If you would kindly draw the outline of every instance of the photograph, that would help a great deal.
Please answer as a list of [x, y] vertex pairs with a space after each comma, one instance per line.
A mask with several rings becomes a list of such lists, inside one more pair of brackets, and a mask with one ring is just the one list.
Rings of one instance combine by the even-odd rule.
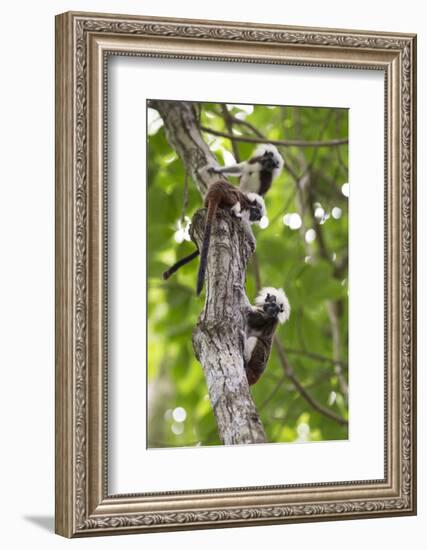
[[414, 515], [417, 509], [416, 464], [416, 130], [417, 34], [397, 31], [384, 24], [374, 31], [328, 26], [326, 19], [318, 26], [296, 25], [273, 18], [271, 22], [206, 19], [164, 15], [66, 12], [55, 17], [55, 532], [65, 538], [302, 523]]
[[[349, 182], [348, 163], [349, 150], [348, 109], [330, 107], [236, 104], [148, 99], [147, 108], [147, 448], [206, 446], [249, 442], [294, 443], [345, 440], [350, 436], [348, 407], [350, 393], [348, 351], [349, 286], [348, 273]], [[247, 383], [257, 416], [265, 434], [254, 441], [224, 438], [229, 420], [214, 405], [222, 391], [209, 386], [209, 358], [201, 364], [195, 327], [204, 322], [204, 306], [223, 299], [215, 294], [236, 292], [237, 282], [233, 269], [242, 272], [245, 297], [241, 310], [243, 319], [235, 336]], [[229, 247], [232, 258], [238, 255], [219, 221], [225, 217], [235, 230], [251, 236], [256, 246], [247, 261], [234, 264], [221, 257], [221, 250]], [[205, 148], [208, 162], [188, 158], [184, 141], [197, 134]], [[227, 304], [215, 304], [215, 321], [220, 324], [231, 314]], [[237, 370], [242, 368], [236, 361], [230, 368]], [[224, 376], [224, 385], [235, 383]], [[225, 354], [220, 348], [209, 353]]]

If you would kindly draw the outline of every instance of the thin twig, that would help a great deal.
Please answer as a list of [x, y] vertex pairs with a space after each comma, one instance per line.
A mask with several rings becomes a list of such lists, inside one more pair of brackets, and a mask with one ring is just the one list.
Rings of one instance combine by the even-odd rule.
[[[338, 301], [328, 301], [327, 306], [328, 313], [330, 320], [333, 344], [333, 355], [335, 360], [339, 361], [341, 353], [341, 339], [339, 323]], [[341, 365], [337, 362], [335, 368], [335, 372], [337, 376], [341, 390], [347, 403], [348, 397], [348, 385], [343, 374]]]
[[[292, 146], [299, 147], [333, 147], [348, 144], [348, 138], [339, 138], [337, 139], [319, 141], [315, 140], [311, 141], [301, 140], [274, 140], [268, 139], [267, 143], [284, 147], [288, 147]], [[200, 126], [201, 130], [207, 133], [232, 140], [251, 143], [265, 143], [266, 139], [259, 137], [239, 136], [215, 130], [205, 126]]]
[[248, 122], [249, 121], [239, 119], [230, 113], [231, 120], [234, 124], [244, 126], [246, 127], [254, 133], [257, 137], [265, 139], [263, 135], [255, 126]]
[[221, 106], [223, 119], [226, 127], [229, 134], [233, 136], [233, 139], [231, 139], [231, 143], [233, 151], [234, 156], [237, 163], [241, 162], [240, 161], [240, 155], [236, 140], [234, 138], [233, 126], [234, 118], [230, 113], [226, 105], [222, 104]]
[[[322, 141], [324, 135], [330, 123], [332, 117], [335, 111], [334, 109], [330, 109], [320, 130], [318, 136], [318, 141]], [[318, 149], [314, 149], [313, 153], [306, 169], [306, 172], [309, 172], [311, 170], [315, 163], [318, 155]]]
[[283, 385], [287, 378], [287, 376], [283, 375], [276, 385], [272, 392], [268, 395], [262, 403], [258, 406], [258, 410], [262, 410], [267, 404], [271, 402], [274, 397], [275, 397], [279, 390]]
[[287, 347], [286, 350], [288, 354], [302, 355], [315, 360], [328, 363], [334, 364], [338, 364], [342, 366], [347, 366], [347, 362], [340, 360], [336, 360], [332, 358], [328, 357], [315, 353], [310, 352], [303, 350], [292, 349]]
[[274, 339], [274, 345], [281, 363], [286, 375], [293, 384], [302, 397], [309, 403], [314, 410], [334, 421], [341, 425], [348, 425], [348, 421], [320, 403], [311, 396], [298, 379], [295, 374], [287, 358], [283, 347], [276, 336]]
[[[346, 179], [348, 178], [348, 166], [345, 164], [340, 148], [335, 149], [338, 162], [338, 166], [340, 167], [344, 174]], [[336, 111], [335, 126], [337, 133], [339, 130], [339, 123], [340, 111]]]
[[[348, 421], [328, 408], [322, 405], [307, 391], [299, 380], [287, 358], [284, 348], [278, 339], [276, 334], [274, 341], [274, 346], [277, 352], [279, 361], [284, 371], [285, 375], [292, 383], [302, 398], [306, 400], [311, 406], [316, 411], [341, 425], [348, 425]], [[252, 257], [252, 264], [254, 271], [257, 290], [259, 291], [262, 285], [259, 267], [255, 251]]]
[[223, 115], [225, 107], [228, 114], [229, 121], [236, 125], [239, 125], [247, 127], [250, 130], [257, 136], [263, 138], [263, 134], [252, 124], [244, 119], [239, 119], [228, 110], [227, 105], [221, 105], [221, 112], [215, 109], [212, 109], [213, 112], [219, 116]]
[[277, 220], [283, 217], [283, 215], [287, 213], [287, 211], [295, 197], [296, 191], [294, 190], [291, 194], [289, 198], [282, 211], [276, 214], [276, 215], [273, 219], [272, 217], [270, 224], [272, 225], [277, 222]]

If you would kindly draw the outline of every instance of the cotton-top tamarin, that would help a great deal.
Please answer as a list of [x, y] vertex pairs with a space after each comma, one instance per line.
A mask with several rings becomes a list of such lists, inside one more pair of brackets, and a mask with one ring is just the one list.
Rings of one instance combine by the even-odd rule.
[[200, 261], [196, 291], [198, 296], [203, 287], [207, 264], [208, 253], [212, 228], [212, 223], [218, 208], [229, 208], [236, 217], [243, 218], [250, 222], [255, 222], [260, 221], [265, 214], [265, 206], [264, 201], [261, 196], [254, 193], [243, 193], [236, 187], [226, 182], [218, 181], [210, 186], [207, 194], [204, 203], [207, 208], [207, 213], [201, 252], [200, 253]]
[[213, 167], [212, 171], [225, 175], [240, 176], [239, 190], [246, 193], [251, 192], [264, 196], [270, 188], [274, 179], [278, 177], [283, 169], [284, 161], [277, 148], [271, 144], [261, 144], [255, 150], [252, 156], [246, 161], [236, 164], [219, 168]]
[[289, 319], [290, 313], [290, 305], [287, 296], [283, 290], [270, 287], [266, 287], [260, 291], [255, 301], [255, 305], [248, 308], [246, 319], [246, 328], [244, 350], [244, 355], [245, 369], [249, 385], [254, 385], [265, 371], [270, 354], [274, 335], [279, 324], [283, 324]]
[[[232, 213], [253, 223], [261, 219], [256, 216], [254, 208], [246, 208], [247, 202], [244, 198], [245, 194], [251, 202], [261, 203], [260, 198], [264, 196], [270, 188], [273, 181], [281, 173], [284, 163], [283, 159], [275, 146], [271, 144], [262, 144], [257, 147], [249, 160], [233, 165], [219, 168], [209, 166], [204, 168], [214, 173], [229, 175], [240, 176], [240, 182], [238, 190], [233, 186], [229, 186], [234, 190], [240, 192], [239, 196], [230, 200], [228, 196], [228, 185], [222, 182], [216, 182], [210, 186], [205, 199], [205, 205], [208, 209], [204, 239], [202, 243], [206, 243], [205, 250], [205, 260], [200, 262], [197, 289], [197, 294], [201, 292], [205, 274], [212, 222], [213, 218], [218, 207], [230, 207]], [[173, 266], [163, 273], [163, 278], [167, 279], [181, 267], [188, 263], [199, 255], [201, 251], [197, 250], [177, 262]], [[262, 200], [263, 213], [261, 217], [265, 216], [265, 206]], [[218, 192], [220, 183], [226, 186]], [[209, 217], [209, 209], [211, 203], [211, 214]], [[230, 190], [230, 196], [236, 197]]]

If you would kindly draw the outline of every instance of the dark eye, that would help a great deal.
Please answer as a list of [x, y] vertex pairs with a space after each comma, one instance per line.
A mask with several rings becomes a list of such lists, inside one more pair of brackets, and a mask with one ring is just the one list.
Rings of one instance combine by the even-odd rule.
[[283, 312], [284, 310], [283, 305], [281, 305], [280, 308], [280, 312]]
[[267, 294], [266, 299], [267, 300], [271, 299], [270, 298], [270, 294]]

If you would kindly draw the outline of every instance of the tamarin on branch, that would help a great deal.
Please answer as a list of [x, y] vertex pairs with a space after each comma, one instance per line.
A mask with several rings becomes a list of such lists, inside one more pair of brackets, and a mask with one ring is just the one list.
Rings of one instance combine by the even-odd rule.
[[[276, 147], [271, 144], [263, 144], [257, 147], [251, 158], [238, 164], [219, 168], [210, 166], [204, 168], [214, 173], [239, 176], [240, 180], [239, 189], [224, 182], [216, 182], [210, 186], [205, 199], [205, 205], [208, 209], [203, 241], [201, 258], [197, 284], [197, 295], [202, 291], [205, 276], [208, 253], [213, 219], [218, 208], [229, 208], [234, 215], [245, 219], [251, 223], [259, 221], [265, 214], [265, 205], [261, 197], [267, 193], [273, 181], [282, 171], [284, 162]], [[163, 279], [167, 279], [181, 267], [191, 261], [199, 255], [201, 251], [197, 250], [181, 259], [163, 273]]]

